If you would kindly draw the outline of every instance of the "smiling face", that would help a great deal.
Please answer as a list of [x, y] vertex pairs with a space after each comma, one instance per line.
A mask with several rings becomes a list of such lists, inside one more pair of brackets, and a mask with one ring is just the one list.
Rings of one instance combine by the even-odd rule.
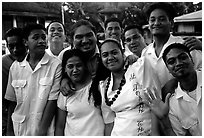
[[72, 56], [74, 57], [69, 58], [67, 61], [65, 72], [66, 72], [68, 76], [74, 84], [78, 83], [82, 83], [85, 77], [84, 78], [85, 74], [85, 66], [81, 59], [77, 56]]
[[119, 23], [117, 22], [109, 22], [107, 25], [106, 29], [105, 30], [105, 38], [113, 38], [119, 40], [121, 39], [121, 32], [122, 30]]
[[111, 71], [111, 72], [115, 72], [123, 70], [124, 62], [124, 54], [123, 56], [122, 52], [116, 43], [112, 42], [107, 42], [102, 45], [100, 51], [101, 49], [101, 55], [102, 61], [105, 67]]
[[90, 27], [83, 25], [79, 27], [75, 30], [75, 32], [73, 38], [73, 44], [75, 48], [79, 49], [83, 52], [88, 53], [91, 51], [94, 51], [96, 47], [96, 43], [97, 41], [96, 36], [92, 29]]
[[125, 43], [131, 52], [135, 54], [140, 57], [143, 49], [144, 49], [146, 45], [144, 41], [144, 39], [141, 34], [140, 34], [138, 29], [134, 28], [133, 29], [127, 30], [124, 35], [125, 39]]
[[161, 35], [168, 35], [170, 34], [171, 26], [173, 25], [173, 21], [170, 21], [170, 20], [167, 14], [164, 10], [160, 9], [156, 9], [152, 11], [149, 18], [149, 22], [150, 30], [153, 36], [154, 34], [154, 36]]
[[172, 75], [177, 78], [181, 78], [190, 75], [188, 74], [194, 70], [193, 67], [193, 62], [188, 53], [180, 49], [174, 48], [172, 49], [167, 53], [166, 58], [166, 63], [167, 67]]
[[49, 27], [47, 33], [48, 31], [48, 42], [52, 43], [53, 42], [64, 42], [66, 37], [65, 36], [65, 31], [63, 27], [63, 25], [58, 22], [54, 22], [52, 23], [51, 23]]
[[29, 50], [29, 53], [42, 54], [44, 54], [46, 47], [46, 34], [44, 30], [40, 29], [34, 29], [36, 30], [32, 30], [29, 35], [28, 38], [25, 43]]

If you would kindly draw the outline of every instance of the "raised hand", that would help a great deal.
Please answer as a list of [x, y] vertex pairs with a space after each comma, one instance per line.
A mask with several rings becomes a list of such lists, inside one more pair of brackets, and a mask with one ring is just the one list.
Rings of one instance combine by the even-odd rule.
[[167, 95], [165, 99], [165, 103], [163, 102], [155, 88], [154, 87], [155, 95], [154, 95], [150, 89], [147, 89], [147, 93], [144, 93], [145, 97], [146, 97], [147, 101], [145, 101], [145, 104], [150, 107], [151, 111], [156, 115], [158, 119], [162, 119], [168, 115], [169, 111], [169, 99], [171, 94], [169, 92]]
[[195, 37], [185, 37], [184, 39], [184, 43], [189, 49], [191, 51], [195, 49], [198, 50], [202, 50], [202, 42], [198, 39]]

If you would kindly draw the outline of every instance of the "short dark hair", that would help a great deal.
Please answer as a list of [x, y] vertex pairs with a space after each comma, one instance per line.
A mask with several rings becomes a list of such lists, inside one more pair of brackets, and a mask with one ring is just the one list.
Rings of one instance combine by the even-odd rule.
[[96, 35], [96, 30], [94, 26], [93, 27], [92, 23], [87, 20], [82, 19], [78, 21], [74, 24], [73, 23], [72, 29], [70, 34], [72, 41], [74, 36], [74, 35], [77, 28], [84, 25], [85, 26], [89, 27]]
[[7, 40], [8, 37], [17, 36], [23, 41], [23, 29], [22, 28], [18, 28], [14, 27], [10, 29], [9, 29], [6, 33], [4, 37], [7, 43], [8, 43]]
[[108, 42], [112, 42], [117, 44], [122, 53], [123, 53], [123, 51], [122, 46], [119, 41], [113, 38], [108, 38], [106, 39], [101, 43], [99, 47], [99, 51], [101, 52], [101, 46]]
[[63, 28], [66, 35], [66, 30], [64, 25], [61, 21], [55, 20], [54, 20], [50, 22], [46, 28], [46, 34], [48, 34], [48, 30], [51, 24], [55, 22], [60, 24], [64, 27]]
[[36, 29], [41, 29], [45, 31], [46, 33], [46, 31], [45, 27], [41, 24], [31, 23], [33, 24], [30, 24], [26, 25], [23, 29], [24, 37], [23, 35], [24, 39], [28, 39], [29, 34], [30, 36], [31, 31], [35, 30]]
[[111, 17], [113, 18], [108, 18], [105, 22], [104, 24], [105, 30], [109, 22], [118, 22], [121, 28], [122, 28], [122, 24], [121, 20], [115, 17]]
[[176, 48], [176, 49], [180, 49], [186, 52], [187, 52], [193, 62], [192, 57], [193, 56], [191, 56], [189, 48], [183, 44], [179, 43], [172, 43], [174, 44], [170, 44], [164, 51], [162, 56], [163, 60], [165, 63], [166, 65], [166, 56], [169, 52], [170, 50]]
[[135, 24], [129, 25], [126, 27], [125, 27], [124, 31], [124, 35], [126, 31], [133, 29], [138, 29], [139, 32], [142, 36], [143, 34], [143, 30], [141, 26]]
[[173, 20], [176, 15], [176, 13], [175, 9], [172, 4], [171, 4], [167, 2], [155, 2], [157, 3], [153, 3], [149, 5], [145, 11], [147, 18], [149, 19], [151, 12], [156, 9], [160, 9], [164, 10], [167, 14], [170, 20]]

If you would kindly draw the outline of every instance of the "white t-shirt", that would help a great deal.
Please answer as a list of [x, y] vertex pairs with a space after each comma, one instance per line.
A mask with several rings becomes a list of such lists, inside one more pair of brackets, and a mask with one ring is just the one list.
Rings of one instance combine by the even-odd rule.
[[[158, 91], [160, 94], [160, 84], [158, 84], [158, 81], [156, 76], [151, 68], [151, 67], [148, 61], [145, 57], [142, 57], [136, 62], [132, 65], [130, 65], [125, 74], [126, 83], [125, 84], [122, 88], [121, 92], [116, 100], [110, 107], [106, 105], [105, 100], [105, 92], [107, 80], [105, 82], [101, 82], [100, 84], [100, 88], [102, 96], [102, 112], [105, 124], [106, 124], [110, 123], [114, 121], [114, 124], [113, 129], [111, 133], [112, 136], [129, 136], [150, 135], [151, 131], [151, 113], [149, 108], [145, 104], [141, 104], [141, 102], [145, 100], [144, 93], [146, 88], [153, 90], [154, 86]], [[112, 98], [115, 94], [117, 90], [116, 91], [112, 91], [113, 81], [113, 77], [111, 76], [110, 84], [107, 91], [107, 96], [108, 98]]]

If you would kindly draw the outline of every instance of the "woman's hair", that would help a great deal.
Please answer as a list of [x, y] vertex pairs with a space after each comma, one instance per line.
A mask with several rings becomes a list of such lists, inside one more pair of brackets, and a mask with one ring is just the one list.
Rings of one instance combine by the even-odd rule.
[[[79, 57], [81, 60], [85, 65], [87, 67], [88, 58], [87, 58], [81, 50], [77, 49], [70, 49], [72, 50], [68, 50], [63, 54], [62, 65], [62, 79], [65, 78], [66, 78], [70, 81], [68, 82], [71, 83], [71, 81], [66, 72], [65, 73], [66, 68], [67, 60], [72, 57], [75, 56]], [[93, 97], [95, 107], [96, 106], [100, 106], [101, 104], [101, 98], [100, 91], [98, 89], [98, 83], [96, 83], [95, 79], [95, 77], [92, 81], [91, 87], [90, 87], [88, 100], [90, 101], [91, 97]], [[74, 93], [75, 95], [74, 91], [73, 93], [69, 93], [68, 96], [72, 96]]]
[[119, 41], [113, 38], [109, 38], [105, 39], [100, 45], [99, 48], [100, 54], [101, 52], [101, 46], [108, 42], [111, 42], [117, 44], [117, 45], [123, 54], [122, 46]]
[[64, 52], [62, 60], [62, 80], [64, 78], [68, 78], [69, 80], [69, 78], [66, 72], [65, 73], [66, 68], [67, 60], [71, 58], [72, 57], [76, 56], [80, 58], [80, 59], [83, 63], [84, 64], [86, 65], [87, 62], [86, 57], [85, 57], [83, 52], [77, 49], [70, 49], [72, 50], [68, 50]]

